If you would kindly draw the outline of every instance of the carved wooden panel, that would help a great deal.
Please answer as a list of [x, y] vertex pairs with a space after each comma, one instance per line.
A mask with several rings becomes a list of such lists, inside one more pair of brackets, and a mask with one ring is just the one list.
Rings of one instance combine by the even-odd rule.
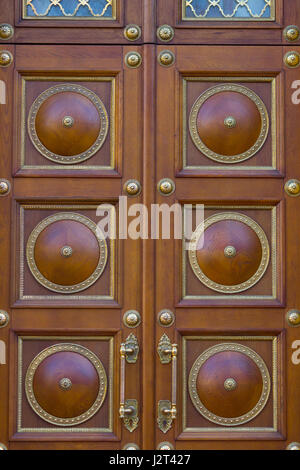
[[[116, 263], [115, 242], [113, 238], [114, 216], [115, 206], [103, 204], [101, 216], [97, 215], [97, 209], [101, 202], [97, 205], [93, 204], [47, 204], [43, 203], [27, 204], [21, 204], [17, 206], [17, 223], [19, 238], [17, 242], [16, 273], [16, 283], [15, 298], [19, 301], [32, 303], [41, 301], [45, 304], [54, 301], [73, 303], [81, 300], [105, 303], [113, 301], [116, 297]], [[107, 230], [111, 238], [107, 238], [99, 224], [105, 218], [108, 224]]]
[[190, 335], [182, 337], [182, 399], [182, 414], [180, 439], [191, 438], [199, 438], [203, 435], [213, 437], [215, 432], [219, 438], [234, 439], [240, 433], [244, 433], [244, 439], [256, 439], [257, 433], [261, 432], [268, 433], [270, 439], [277, 439], [284, 417], [280, 408], [282, 383], [284, 379], [281, 373], [280, 364], [283, 344], [281, 336], [267, 335], [208, 335]]
[[181, 84], [182, 100], [182, 144], [180, 149], [182, 170], [193, 175], [210, 172], [220, 172], [225, 173], [229, 171], [239, 175], [248, 170], [252, 170], [258, 175], [261, 171], [275, 173], [282, 167], [281, 152], [283, 141], [282, 136], [279, 131], [281, 111], [277, 109], [280, 80], [274, 77], [230, 77], [184, 77]]
[[[195, 228], [191, 238], [191, 243], [182, 243], [182, 298], [185, 304], [220, 304], [230, 301], [231, 305], [249, 301], [254, 305], [269, 302], [276, 304], [282, 297], [282, 278], [281, 271], [282, 257], [281, 253], [282, 243], [279, 223], [280, 217], [280, 206], [214, 206], [206, 205], [204, 209], [204, 219]], [[184, 226], [191, 223], [195, 209], [184, 207]]]
[[20, 144], [18, 148], [18, 167], [21, 172], [29, 172], [44, 171], [49, 173], [53, 170], [64, 172], [72, 170], [77, 174], [80, 170], [89, 171], [111, 171], [116, 168], [118, 141], [116, 130], [116, 87], [120, 81], [114, 77], [93, 77], [63, 76], [56, 79], [45, 76], [22, 76], [20, 92], [21, 97], [20, 130]]
[[57, 433], [57, 439], [66, 437], [66, 433], [113, 433], [113, 408], [114, 400], [113, 391], [115, 377], [114, 360], [114, 338], [110, 336], [56, 336], [28, 335], [18, 337], [17, 376], [16, 386], [17, 404], [13, 403], [14, 413], [11, 417], [11, 423], [16, 432], [15, 438], [20, 433], [28, 433], [34, 440], [34, 433], [52, 434]]

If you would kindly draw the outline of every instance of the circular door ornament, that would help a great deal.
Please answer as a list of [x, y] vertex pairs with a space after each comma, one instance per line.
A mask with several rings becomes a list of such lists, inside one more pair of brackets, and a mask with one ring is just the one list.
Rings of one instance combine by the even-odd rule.
[[49, 347], [40, 352], [32, 361], [27, 370], [25, 381], [25, 389], [28, 402], [37, 415], [47, 422], [59, 426], [73, 426], [84, 422], [91, 418], [101, 407], [105, 399], [107, 388], [107, 379], [105, 370], [99, 358], [88, 349], [77, 344], [61, 343]]
[[200, 95], [194, 104], [190, 113], [189, 122], [189, 128], [192, 140], [197, 148], [205, 155], [209, 158], [220, 163], [231, 164], [241, 162], [250, 158], [258, 152], [264, 144], [268, 135], [269, 125], [269, 119], [267, 110], [261, 98], [250, 89], [241, 85], [229, 84], [225, 84], [210, 88]]
[[104, 235], [96, 223], [81, 214], [73, 213], [57, 213], [42, 220], [34, 229], [28, 239], [26, 252], [28, 265], [32, 274], [38, 282], [49, 290], [65, 294], [78, 292], [86, 289], [96, 282], [103, 272], [107, 261], [107, 246]]
[[205, 350], [196, 360], [191, 369], [189, 377], [189, 392], [193, 404], [200, 414], [213, 423], [225, 426], [237, 426], [249, 422], [263, 410], [269, 398], [271, 383], [268, 369], [262, 358], [254, 351], [248, 347], [235, 343], [222, 343]]
[[227, 212], [229, 213], [219, 213], [211, 216], [198, 226], [192, 236], [189, 248], [189, 261], [195, 275], [207, 287], [215, 291], [227, 294], [232, 294], [244, 291], [256, 284], [263, 276], [269, 264], [270, 252], [268, 240], [264, 231], [254, 220], [244, 214]]
[[28, 119], [28, 130], [31, 141], [37, 150], [46, 158], [60, 164], [75, 164], [80, 163], [90, 158], [102, 147], [108, 132], [108, 116], [104, 105], [98, 96], [90, 90], [80, 85], [74, 84], [60, 84], [47, 89], [38, 96], [30, 108]]

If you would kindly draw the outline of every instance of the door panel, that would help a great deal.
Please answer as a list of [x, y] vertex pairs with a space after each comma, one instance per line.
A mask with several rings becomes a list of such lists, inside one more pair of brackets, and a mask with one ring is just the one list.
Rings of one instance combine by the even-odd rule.
[[[159, 406], [165, 400], [177, 403], [177, 417], [168, 413], [168, 424], [159, 419], [156, 436], [157, 442], [168, 441], [179, 449], [267, 449], [284, 449], [289, 441], [296, 439], [289, 428], [292, 417], [285, 387], [294, 387], [286, 380], [287, 374], [297, 373], [290, 359], [292, 327], [286, 323], [285, 317], [296, 297], [288, 287], [291, 274], [285, 268], [290, 256], [285, 240], [290, 230], [285, 210], [295, 201], [284, 192], [285, 182], [295, 170], [290, 154], [289, 141], [284, 144], [283, 117], [292, 104], [289, 91], [283, 101], [282, 90], [295, 74], [284, 63], [285, 50], [268, 46], [268, 61], [264, 47], [222, 47], [222, 55], [219, 47], [184, 46], [168, 47], [175, 60], [169, 68], [157, 66], [157, 125], [160, 130], [157, 141], [157, 181], [170, 180], [174, 191], [157, 192], [157, 203], [176, 204], [182, 221], [183, 240], [158, 240], [156, 255], [156, 308], [157, 312], [171, 311], [175, 321], [168, 323], [158, 322], [156, 334], [157, 360], [157, 380], [156, 393], [158, 418], [162, 416]], [[248, 152], [252, 143], [247, 140], [255, 128], [255, 119], [250, 110], [250, 100], [256, 95], [254, 101], [259, 110], [264, 102], [265, 113], [261, 114], [257, 136], [268, 118], [272, 122], [261, 145], [254, 144], [257, 152], [243, 162], [238, 161], [236, 142]], [[162, 349], [171, 350], [173, 343], [177, 344], [177, 371], [174, 375], [171, 354], [165, 362], [161, 357]], [[276, 170], [261, 166], [272, 154], [269, 138], [277, 143], [273, 149], [273, 161], [277, 161]], [[242, 137], [243, 125], [249, 125], [249, 131]], [[183, 168], [186, 161], [194, 162], [190, 168]], [[177, 389], [177, 396], [172, 395], [171, 384]], [[220, 157], [216, 152], [220, 140]], [[158, 56], [164, 48], [158, 47]]]
[[160, 34], [158, 29], [158, 37], [161, 42], [169, 41], [175, 44], [258, 44], [267, 44], [271, 45], [285, 43], [291, 41], [299, 42], [299, 34], [284, 29], [290, 26], [299, 24], [299, 13], [297, 5], [280, 0], [264, 1], [249, 1], [245, 6], [242, 2], [224, 1], [213, 2], [206, 0], [157, 0], [157, 26], [170, 25], [174, 31], [172, 37], [166, 33]]
[[[119, 199], [129, 179], [141, 180], [142, 125], [140, 119], [129, 120], [124, 118], [133, 107], [138, 115], [142, 113], [142, 68], [128, 68], [124, 58], [133, 49], [80, 46], [76, 46], [70, 56], [67, 46], [22, 46], [8, 47], [14, 59], [10, 67], [1, 68], [1, 78], [7, 90], [3, 110], [12, 120], [3, 123], [8, 158], [15, 157], [13, 174], [13, 160], [2, 159], [4, 177], [12, 187], [1, 199], [4, 210], [11, 205], [11, 216], [7, 213], [7, 224], [12, 221], [10, 241], [6, 248], [11, 257], [10, 298], [3, 296], [2, 309], [8, 312], [11, 321], [0, 331], [11, 366], [1, 365], [4, 383], [9, 375], [10, 403], [5, 402], [9, 431], [1, 429], [1, 441], [13, 448], [31, 448], [33, 442], [43, 441], [52, 442], [52, 448], [60, 448], [62, 442], [68, 442], [67, 448], [81, 447], [80, 442], [85, 442], [85, 448], [120, 448], [131, 439], [141, 445], [140, 411], [141, 396], [135, 382], [141, 373], [141, 361], [138, 353], [143, 331], [134, 323], [123, 322], [124, 313], [141, 310], [140, 263], [131, 263], [132, 259], [140, 260], [141, 241], [116, 238], [119, 229]], [[119, 419], [119, 406], [125, 399], [125, 409], [130, 398], [137, 409], [136, 415]], [[120, 377], [120, 349], [123, 339], [128, 348], [134, 348], [134, 354], [125, 353], [125, 377]], [[81, 158], [85, 152], [92, 165], [87, 168]], [[139, 195], [127, 201], [128, 207], [139, 200]], [[66, 157], [76, 161], [67, 163]]]
[[[142, 11], [139, 7], [140, 2], [136, 0], [128, 2], [121, 0], [89, 0], [84, 2], [75, 0], [62, 0], [54, 2], [47, 0], [2, 0], [1, 23], [9, 24], [14, 28], [9, 39], [21, 43], [54, 43], [113, 44], [128, 43], [132, 41], [141, 42]], [[130, 31], [127, 37], [126, 25], [135, 25], [135, 29]], [[92, 42], [90, 33], [93, 37]]]

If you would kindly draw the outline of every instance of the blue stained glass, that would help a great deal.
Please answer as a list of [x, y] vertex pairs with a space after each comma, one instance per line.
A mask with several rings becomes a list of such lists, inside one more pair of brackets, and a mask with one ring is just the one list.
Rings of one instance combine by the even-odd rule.
[[58, 18], [62, 19], [85, 18], [99, 19], [103, 18], [107, 19], [114, 18], [115, 0], [23, 0], [23, 10], [25, 18]]
[[257, 20], [267, 20], [274, 19], [275, 0], [183, 0], [183, 13], [184, 19], [197, 19], [201, 20], [206, 19], [216, 19], [229, 20], [238, 19], [254, 21]]

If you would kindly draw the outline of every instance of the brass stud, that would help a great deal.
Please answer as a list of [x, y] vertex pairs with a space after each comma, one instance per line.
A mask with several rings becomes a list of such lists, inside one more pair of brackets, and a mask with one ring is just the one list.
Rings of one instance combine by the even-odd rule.
[[236, 250], [234, 246], [228, 245], [229, 246], [225, 247], [224, 251], [224, 255], [228, 258], [232, 258], [236, 256]]
[[295, 179], [290, 179], [292, 180], [287, 181], [285, 185], [285, 190], [288, 195], [292, 197], [296, 197], [300, 195], [300, 181], [299, 181]]
[[126, 444], [123, 448], [123, 450], [140, 450], [138, 445], [134, 443], [130, 443]]
[[70, 116], [65, 116], [62, 120], [63, 126], [69, 128], [73, 126], [74, 124], [74, 119]]
[[141, 34], [141, 30], [139, 26], [134, 24], [130, 24], [126, 26], [124, 30], [124, 37], [130, 41], [134, 41], [140, 38]]
[[294, 442], [290, 443], [287, 447], [286, 450], [300, 450], [300, 443], [298, 442]]
[[158, 60], [160, 64], [161, 65], [167, 67], [172, 66], [175, 60], [175, 56], [172, 52], [168, 50], [163, 50], [165, 51], [161, 51], [158, 56]]
[[300, 326], [300, 311], [293, 309], [295, 310], [291, 310], [287, 313], [286, 318], [289, 325], [295, 327]]
[[139, 313], [135, 310], [129, 310], [124, 314], [123, 318], [123, 322], [126, 327], [131, 328], [135, 328], [140, 325], [141, 321], [141, 317]]
[[9, 193], [10, 189], [10, 183], [6, 180], [1, 180], [0, 183], [0, 195], [7, 195]]
[[13, 58], [12, 54], [8, 51], [1, 51], [0, 54], [0, 66], [5, 67], [9, 66], [12, 63], [13, 59]]
[[124, 191], [126, 192], [128, 196], [135, 196], [139, 195], [141, 191], [141, 187], [140, 183], [136, 180], [132, 179], [133, 180], [128, 180], [124, 185]]
[[158, 322], [160, 325], [161, 326], [165, 327], [169, 327], [174, 323], [175, 319], [174, 313], [173, 312], [169, 310], [163, 309], [158, 314]]
[[65, 245], [67, 246], [63, 246], [60, 251], [62, 256], [65, 257], [70, 257], [72, 255], [73, 251], [72, 247]]
[[225, 390], [230, 391], [235, 390], [237, 386], [237, 382], [232, 378], [227, 378], [224, 382], [224, 386]]
[[62, 390], [66, 391], [71, 389], [72, 387], [72, 382], [69, 378], [65, 377], [63, 378], [59, 381], [59, 385]]
[[174, 32], [173, 28], [169, 25], [166, 24], [161, 26], [157, 29], [157, 37], [162, 41], [167, 42], [171, 41], [174, 37]]
[[172, 194], [175, 190], [175, 184], [171, 179], [165, 178], [161, 180], [160, 180], [157, 186], [157, 188], [161, 195], [168, 196]]
[[4, 328], [9, 322], [9, 316], [7, 312], [3, 310], [0, 310], [0, 328]]
[[142, 57], [139, 53], [134, 51], [135, 52], [130, 52], [126, 54], [125, 58], [125, 62], [128, 67], [132, 68], [136, 68], [140, 66], [142, 62]]
[[232, 116], [229, 116], [224, 119], [224, 123], [225, 127], [229, 128], [233, 128], [236, 127], [237, 121], [236, 123], [236, 119]]
[[0, 25], [0, 39], [4, 40], [8, 40], [9, 39], [13, 36], [14, 32], [14, 28], [9, 24], [3, 24], [5, 23], [1, 24]]
[[170, 450], [174, 450], [174, 446], [169, 442], [163, 442], [159, 443], [159, 444], [157, 448], [157, 450], [162, 450], [160, 451], [167, 450], [165, 451]]
[[7, 447], [2, 443], [0, 443], [0, 451], [3, 450], [7, 450]]
[[286, 40], [290, 41], [294, 41], [298, 40], [300, 35], [300, 31], [298, 27], [294, 25], [290, 25], [285, 28], [283, 33]]
[[293, 68], [298, 67], [300, 64], [300, 56], [298, 52], [294, 51], [291, 51], [286, 54], [285, 53], [284, 60], [285, 63], [288, 67]]

